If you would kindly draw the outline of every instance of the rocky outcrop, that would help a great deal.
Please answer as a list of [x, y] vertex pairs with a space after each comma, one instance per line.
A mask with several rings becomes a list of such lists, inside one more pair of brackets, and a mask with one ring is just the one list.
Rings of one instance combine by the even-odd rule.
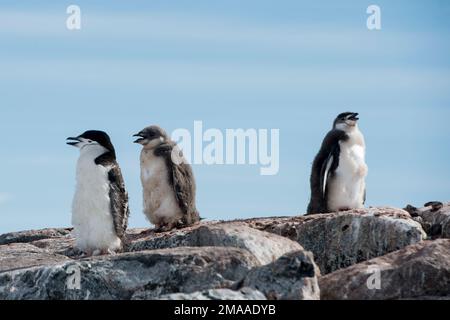
[[74, 248], [74, 240], [69, 229], [48, 229], [0, 235], [0, 299], [106, 299], [135, 300], [158, 299], [170, 300], [287, 299], [399, 299], [447, 299], [450, 295], [449, 239], [439, 239], [447, 236], [449, 205], [434, 203], [425, 208], [404, 210], [385, 207], [309, 216], [262, 218], [234, 221], [203, 222], [188, 228], [161, 233], [145, 229], [131, 229], [127, 231], [124, 252], [114, 255], [83, 258]]
[[302, 251], [287, 253], [276, 261], [270, 264], [252, 269], [245, 278], [241, 285], [245, 287], [253, 288], [262, 292], [269, 298], [275, 300], [315, 300], [320, 294], [317, 278], [320, 272], [315, 264], [311, 253]]
[[418, 299], [430, 297], [437, 298], [450, 298], [450, 239], [441, 239], [434, 241], [427, 241], [406, 247], [401, 250], [332, 273], [319, 278], [322, 299]]
[[[9, 299], [131, 299], [134, 293], [145, 291], [149, 298], [155, 298], [163, 294], [178, 292], [193, 292], [210, 288], [228, 287], [245, 276], [250, 269], [259, 265], [252, 255], [242, 250], [234, 248], [215, 248], [211, 247], [199, 248], [180, 248], [166, 249], [91, 258], [57, 265], [18, 270], [0, 275], [0, 298]], [[77, 272], [80, 280], [77, 285]]]
[[272, 262], [280, 257], [284, 254], [292, 251], [304, 249], [298, 243], [277, 235], [256, 230], [247, 226], [243, 223], [234, 223], [210, 224], [197, 226], [164, 234], [150, 235], [143, 238], [136, 239], [128, 246], [128, 251], [132, 251], [151, 250], [165, 248], [171, 248], [183, 246], [201, 247], [206, 246], [229, 247], [234, 247], [244, 249], [252, 253], [261, 264], [267, 264]]
[[[180, 293], [164, 295], [158, 298], [161, 300], [266, 300], [265, 295], [258, 291], [250, 288], [243, 288], [237, 291], [228, 289], [212, 289], [201, 292], [195, 292], [190, 294]], [[133, 297], [139, 300], [143, 300], [138, 297]], [[145, 301], [146, 297], [143, 297]]]
[[18, 232], [14, 232], [0, 235], [0, 245], [8, 244], [13, 243], [27, 243], [44, 239], [48, 239], [65, 237], [70, 235], [71, 229], [69, 228], [63, 229], [65, 228], [48, 228], [50, 229], [35, 230], [31, 230]]
[[22, 243], [12, 243], [14, 244], [2, 245], [0, 247], [0, 272], [26, 268], [35, 266], [46, 265], [54, 265], [59, 263], [68, 261], [70, 259], [65, 256], [53, 253], [39, 248], [30, 244]]
[[421, 208], [417, 208], [409, 205], [405, 208], [411, 215], [414, 219], [420, 223], [425, 231], [428, 235], [430, 239], [443, 238], [450, 238], [450, 203], [443, 203], [434, 201], [427, 203]]
[[[0, 271], [0, 299], [176, 299], [200, 297], [215, 299], [233, 299], [290, 298], [294, 295], [278, 293], [269, 297], [251, 287], [251, 280], [246, 288], [240, 285], [252, 271], [273, 263], [280, 268], [279, 273], [280, 277], [290, 272], [292, 268], [297, 268], [299, 272], [290, 282], [301, 292], [295, 298], [320, 299], [317, 284], [318, 269], [315, 265], [311, 254], [304, 251], [299, 244], [283, 237], [253, 229], [241, 223], [207, 223], [184, 229], [157, 234], [143, 230], [128, 230], [126, 252], [114, 255], [85, 258], [80, 258], [73, 248], [73, 240], [69, 235], [36, 231], [37, 235], [46, 233], [46, 237], [34, 237], [32, 231], [24, 232], [28, 238], [20, 236], [4, 235], [5, 239], [29, 240], [29, 243], [14, 243], [0, 246], [0, 260], [2, 264]], [[303, 264], [298, 265], [278, 262], [286, 258], [282, 255], [294, 251]], [[312, 272], [302, 272], [305, 262], [312, 268]]]
[[393, 208], [371, 208], [362, 210], [353, 210], [345, 212], [329, 214], [322, 214], [306, 216], [257, 219], [252, 219], [244, 221], [251, 227], [264, 231], [284, 236], [299, 243], [304, 248], [314, 254], [315, 261], [323, 274], [326, 274], [351, 265], [398, 250], [404, 247], [421, 241], [426, 238], [426, 234], [419, 223], [413, 220], [407, 211]]

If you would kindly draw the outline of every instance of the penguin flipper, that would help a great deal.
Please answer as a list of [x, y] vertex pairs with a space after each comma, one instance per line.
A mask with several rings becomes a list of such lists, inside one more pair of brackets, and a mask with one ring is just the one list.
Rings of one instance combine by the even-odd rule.
[[118, 237], [121, 238], [125, 235], [125, 232], [127, 228], [129, 215], [130, 214], [128, 200], [128, 194], [125, 188], [124, 181], [120, 169], [118, 165], [112, 167], [108, 174], [108, 178], [110, 182], [110, 192], [111, 210], [113, 217], [115, 230]]
[[339, 144], [335, 144], [330, 150], [329, 154], [328, 155], [327, 160], [322, 163], [320, 178], [320, 188], [322, 195], [323, 199], [327, 199], [327, 183], [328, 183], [331, 176], [339, 165], [339, 158], [340, 148]]
[[[184, 215], [182, 221], [182, 225], [189, 225], [200, 220], [199, 214], [196, 208], [195, 201], [196, 186], [194, 177], [191, 166], [183, 161], [179, 163], [174, 162], [172, 158], [172, 153], [176, 147], [175, 143], [164, 143], [155, 150], [155, 155], [165, 157], [169, 173], [169, 181], [173, 189], [175, 197], [181, 210]], [[177, 155], [180, 159], [182, 156], [181, 151], [175, 150], [178, 154]]]
[[122, 239], [125, 234], [126, 229], [127, 229], [129, 214], [128, 194], [126, 190], [124, 180], [119, 166], [112, 153], [106, 153], [96, 159], [96, 164], [104, 166], [105, 168], [109, 168], [108, 174], [108, 178], [110, 186], [109, 194], [110, 202], [110, 208], [113, 219], [114, 229], [118, 237]]
[[333, 153], [330, 153], [327, 160], [323, 164], [321, 172], [321, 181], [320, 185], [322, 193], [322, 196], [325, 197], [327, 184], [328, 178], [330, 174], [330, 170], [332, 166], [334, 158]]
[[324, 213], [328, 212], [327, 201], [327, 187], [332, 176], [339, 164], [340, 144], [338, 142], [348, 140], [348, 135], [343, 131], [335, 129], [328, 132], [323, 141], [321, 148], [316, 156], [314, 160], [310, 179], [311, 189], [311, 199], [307, 209], [307, 214]]

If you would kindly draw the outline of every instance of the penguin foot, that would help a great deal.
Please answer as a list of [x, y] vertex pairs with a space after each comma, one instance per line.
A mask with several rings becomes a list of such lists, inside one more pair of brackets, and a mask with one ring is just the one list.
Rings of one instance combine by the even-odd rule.
[[156, 227], [154, 230], [155, 233], [162, 233], [170, 231], [170, 230], [174, 228], [172, 228], [168, 225], [163, 225]]
[[179, 229], [185, 227], [185, 225], [180, 225], [179, 222], [174, 222], [170, 223], [167, 223], [156, 226], [155, 229], [153, 229], [155, 233], [161, 233], [170, 231], [174, 229]]
[[162, 233], [166, 231], [166, 227], [162, 225], [160, 226], [155, 227], [152, 231], [155, 233]]
[[81, 253], [79, 256], [80, 259], [85, 258], [87, 258], [93, 256], [94, 252], [91, 250], [87, 250], [82, 252]]

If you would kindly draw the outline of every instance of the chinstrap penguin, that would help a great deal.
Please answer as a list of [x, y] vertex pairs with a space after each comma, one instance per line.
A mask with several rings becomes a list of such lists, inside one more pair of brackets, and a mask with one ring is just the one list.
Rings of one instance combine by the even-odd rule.
[[307, 214], [323, 213], [340, 211], [364, 207], [366, 192], [365, 178], [367, 177], [368, 168], [365, 162], [365, 144], [364, 137], [358, 127], [358, 113], [346, 112], [337, 116], [334, 121], [332, 130], [328, 133], [324, 139], [320, 150], [314, 160], [310, 179], [311, 189], [311, 199], [307, 210]]
[[140, 158], [141, 172], [141, 180], [143, 188], [143, 202], [144, 212], [149, 221], [156, 226], [155, 231], [160, 232], [192, 225], [200, 220], [199, 214], [196, 208], [195, 198], [196, 194], [196, 186], [194, 177], [191, 166], [186, 162], [176, 143], [171, 140], [163, 129], [157, 126], [149, 126], [133, 136], [139, 138], [133, 142], [143, 145], [143, 147]]
[[76, 247], [88, 256], [101, 254], [114, 253], [122, 249], [126, 229], [129, 215], [128, 197], [120, 168], [116, 160], [116, 153], [109, 137], [105, 132], [92, 130], [84, 133], [77, 137], [67, 138], [67, 144], [79, 148], [80, 154], [77, 165], [76, 178], [76, 191], [73, 199], [72, 210], [72, 222], [76, 239]]

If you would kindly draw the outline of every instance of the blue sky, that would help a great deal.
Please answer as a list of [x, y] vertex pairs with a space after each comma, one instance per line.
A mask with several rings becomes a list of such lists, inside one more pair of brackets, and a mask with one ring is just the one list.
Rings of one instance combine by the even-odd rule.
[[[205, 128], [280, 128], [280, 172], [274, 176], [259, 176], [259, 166], [194, 166], [198, 187], [198, 207], [203, 217], [210, 219], [228, 219], [246, 217], [303, 214], [309, 198], [309, 178], [311, 162], [334, 117], [340, 112], [350, 110], [360, 112], [360, 126], [366, 138], [369, 173], [367, 181], [367, 205], [421, 205], [428, 200], [450, 200], [450, 150], [449, 146], [450, 128], [450, 3], [446, 1], [240, 1], [111, 1], [107, 4], [99, 1], [3, 1], [0, 5], [0, 137], [0, 232], [70, 225], [71, 200], [74, 192], [77, 151], [65, 145], [65, 138], [93, 128], [108, 131], [115, 145], [130, 196], [132, 213], [129, 226], [149, 226], [142, 213], [139, 173], [139, 146], [133, 145], [131, 135], [149, 124], [159, 124], [169, 131], [179, 128], [192, 129], [194, 120], [202, 120]], [[82, 30], [73, 32], [65, 29], [66, 7], [71, 4], [80, 5], [82, 12]], [[366, 27], [366, 8], [371, 4], [380, 5], [382, 15], [382, 31], [369, 31]]]

